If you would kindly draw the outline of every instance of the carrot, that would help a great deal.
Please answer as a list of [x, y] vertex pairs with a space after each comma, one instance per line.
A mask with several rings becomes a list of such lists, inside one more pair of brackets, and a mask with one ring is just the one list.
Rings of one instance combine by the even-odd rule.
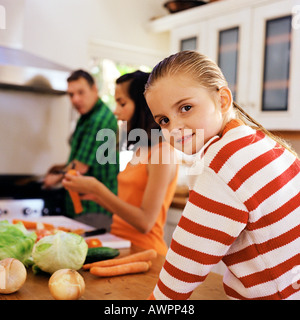
[[[83, 210], [82, 204], [78, 193], [74, 191], [68, 190], [68, 191], [73, 203], [75, 213], [78, 214], [82, 212]], [[68, 174], [77, 176], [77, 171], [73, 169], [69, 169], [71, 170], [68, 170]]]
[[[84, 229], [78, 228], [79, 229], [74, 229], [70, 230], [70, 232], [75, 233], [79, 235], [83, 234], [85, 231]], [[59, 226], [58, 229], [60, 228]]]
[[22, 220], [17, 219], [13, 219], [13, 224], [16, 224], [20, 222], [23, 223], [24, 227], [27, 229], [36, 229], [37, 223], [37, 222]]
[[107, 267], [114, 266], [131, 263], [134, 262], [143, 262], [151, 260], [156, 258], [157, 256], [157, 252], [153, 249], [149, 249], [144, 251], [132, 254], [128, 256], [115, 259], [104, 260], [95, 262], [88, 264], [83, 265], [83, 270], [87, 270], [93, 267]]
[[[16, 224], [20, 222], [23, 223], [24, 227], [27, 229], [36, 229], [37, 227], [38, 222], [25, 220], [19, 219], [13, 219], [12, 222], [14, 224]], [[45, 229], [50, 230], [54, 229], [54, 225], [53, 224], [45, 223], [42, 222], [43, 225]]]
[[129, 274], [140, 273], [148, 271], [151, 266], [151, 261], [147, 262], [143, 261], [139, 261], [137, 262], [133, 262], [121, 265], [114, 266], [108, 267], [93, 267], [90, 269], [90, 273], [97, 276], [104, 277], [108, 277], [122, 275]]
[[85, 230], [80, 228], [81, 229], [71, 229], [67, 227], [63, 226], [59, 226], [55, 228], [53, 224], [42, 222], [33, 221], [18, 219], [13, 219], [11, 223], [16, 224], [20, 222], [23, 223], [24, 227], [27, 229], [37, 229], [39, 224], [42, 226], [44, 226], [44, 229], [49, 230], [51, 231], [55, 229], [63, 231], [68, 232], [76, 233], [80, 235], [80, 234], [84, 233]]
[[52, 232], [52, 231], [45, 229], [38, 229], [40, 230], [35, 230], [35, 232], [37, 236], [36, 242], [37, 241], [46, 236], [54, 234]]
[[73, 231], [69, 228], [63, 226], [59, 226], [55, 229], [57, 229], [61, 231], [70, 232]]

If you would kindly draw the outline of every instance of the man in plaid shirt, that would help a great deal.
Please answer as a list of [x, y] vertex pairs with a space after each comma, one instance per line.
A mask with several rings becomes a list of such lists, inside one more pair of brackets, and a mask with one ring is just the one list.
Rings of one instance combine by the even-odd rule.
[[[101, 165], [98, 161], [96, 156], [98, 148], [106, 141], [96, 141], [97, 132], [102, 129], [109, 129], [117, 135], [117, 120], [112, 112], [99, 98], [97, 88], [93, 79], [90, 74], [82, 70], [77, 70], [71, 74], [68, 80], [68, 93], [74, 108], [79, 112], [80, 116], [71, 140], [71, 151], [67, 165], [61, 166], [55, 166], [50, 169], [45, 179], [44, 184], [47, 188], [56, 184], [62, 180], [63, 174], [57, 174], [57, 170], [67, 170], [73, 166], [82, 174], [95, 177], [108, 187], [111, 191], [117, 194], [117, 177], [119, 170], [119, 155], [117, 145], [112, 146], [115, 148], [114, 159], [109, 159], [112, 160]], [[92, 201], [82, 200], [84, 211], [80, 214], [93, 213], [102, 213], [110, 215], [110, 213]], [[72, 202], [68, 193], [66, 193], [66, 199], [65, 214], [71, 217], [75, 217]]]

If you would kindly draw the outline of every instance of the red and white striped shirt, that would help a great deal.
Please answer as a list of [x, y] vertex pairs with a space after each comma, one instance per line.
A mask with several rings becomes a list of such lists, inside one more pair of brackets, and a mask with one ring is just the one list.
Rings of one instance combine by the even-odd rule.
[[202, 173], [195, 176], [190, 176], [190, 196], [179, 223], [174, 232], [171, 244], [157, 284], [151, 297], [155, 299], [188, 299], [196, 287], [203, 282], [213, 266], [222, 260], [227, 267], [223, 280], [225, 292], [231, 299], [300, 299], [300, 286], [297, 282], [300, 278], [300, 173], [300, 161], [291, 153], [260, 131], [256, 131], [245, 125], [239, 125], [229, 130], [216, 141], [210, 141], [204, 146], [203, 167]]

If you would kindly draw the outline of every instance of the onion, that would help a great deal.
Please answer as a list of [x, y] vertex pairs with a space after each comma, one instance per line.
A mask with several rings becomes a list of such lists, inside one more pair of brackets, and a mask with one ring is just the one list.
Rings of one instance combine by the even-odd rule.
[[60, 269], [53, 273], [49, 280], [48, 286], [51, 294], [55, 300], [76, 300], [80, 298], [83, 294], [85, 289], [85, 283], [83, 277], [76, 271], [72, 269]]
[[9, 294], [18, 291], [24, 284], [26, 280], [27, 276], [27, 272], [25, 267], [22, 262], [16, 259], [12, 258], [7, 258], [5, 259], [0, 261], [0, 293], [5, 294]]

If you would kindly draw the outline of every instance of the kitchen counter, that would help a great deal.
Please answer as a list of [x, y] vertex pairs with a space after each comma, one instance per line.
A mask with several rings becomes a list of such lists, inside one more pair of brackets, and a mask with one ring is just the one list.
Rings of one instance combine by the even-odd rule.
[[[155, 286], [157, 282], [159, 274], [164, 262], [164, 256], [158, 255], [156, 259], [152, 261], [152, 265], [149, 271], [145, 273], [103, 278], [97, 277], [89, 273], [89, 271], [79, 270], [84, 279], [86, 287], [84, 295], [81, 298], [81, 300], [144, 300], [148, 298]], [[53, 300], [48, 287], [48, 283], [50, 275], [44, 274], [34, 275], [29, 267], [27, 270], [27, 278], [25, 283], [21, 289], [17, 292], [9, 295], [0, 294], [0, 300]], [[223, 287], [221, 275], [214, 273], [210, 273], [205, 281], [195, 290], [191, 296], [191, 300], [227, 300]], [[83, 228], [87, 231], [93, 228], [62, 216], [55, 216], [36, 219], [42, 222], [54, 223], [58, 226], [63, 226], [71, 228]], [[144, 250], [135, 246], [129, 245], [121, 239], [123, 241], [111, 242], [111, 246], [119, 247], [120, 253], [119, 257], [126, 256], [133, 253]], [[103, 241], [104, 238], [99, 238]]]
[[188, 200], [189, 194], [189, 190], [187, 185], [177, 185], [176, 190], [174, 196], [172, 200], [171, 206], [172, 208], [181, 209], [183, 210]]
[[[159, 273], [164, 261], [164, 256], [158, 256], [153, 262], [151, 269], [145, 273], [105, 278], [100, 278], [92, 275], [87, 271], [79, 270], [85, 281], [86, 287], [84, 295], [81, 298], [81, 300], [145, 300], [151, 293], [157, 281]], [[48, 287], [49, 276], [45, 274], [35, 275], [28, 269], [27, 280], [22, 288], [18, 292], [7, 295], [0, 294], [0, 300], [53, 300]], [[215, 273], [210, 273], [204, 283], [199, 286], [192, 294], [191, 300], [227, 300], [222, 283], [222, 276]], [[141, 249], [134, 247], [124, 249], [120, 249], [120, 257], [136, 252], [141, 251]]]

